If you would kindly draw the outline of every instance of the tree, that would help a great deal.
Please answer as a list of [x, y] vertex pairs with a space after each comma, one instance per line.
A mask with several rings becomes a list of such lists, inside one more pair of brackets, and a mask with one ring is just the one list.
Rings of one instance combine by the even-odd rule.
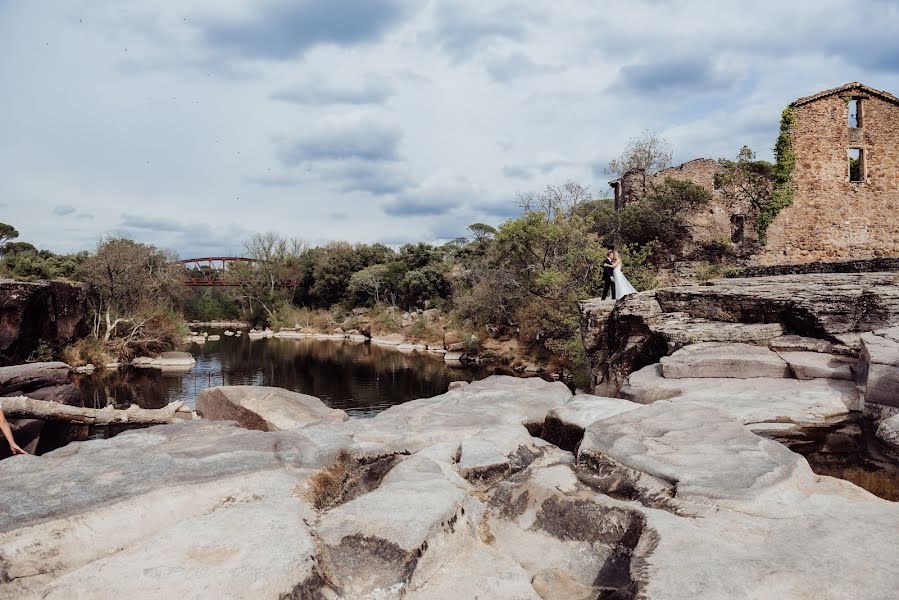
[[297, 289], [305, 279], [304, 258], [306, 251], [306, 245], [299, 240], [283, 238], [270, 232], [263, 234], [256, 234], [245, 243], [246, 256], [255, 260], [251, 263], [240, 263], [232, 267], [226, 275], [227, 279], [238, 287], [238, 299], [246, 302], [251, 314], [256, 306], [262, 309], [266, 321], [272, 322], [279, 307], [291, 301]]
[[645, 186], [646, 178], [655, 174], [671, 165], [673, 153], [669, 142], [650, 130], [643, 130], [639, 136], [630, 139], [622, 154], [610, 162], [604, 171], [608, 174], [620, 178], [630, 171], [638, 170], [642, 172]]
[[471, 232], [476, 242], [480, 242], [482, 240], [492, 238], [497, 232], [496, 228], [493, 227], [488, 224], [480, 223], [473, 223], [466, 228]]
[[108, 342], [118, 333], [117, 328], [127, 323], [131, 329], [124, 335], [127, 343], [139, 341], [156, 343], [160, 336], [144, 329], [147, 324], [158, 317], [158, 311], [172, 310], [180, 303], [182, 276], [181, 267], [174, 264], [175, 254], [125, 238], [105, 238], [99, 243], [94, 254], [87, 258], [82, 266], [82, 272], [85, 280], [90, 286], [90, 300], [94, 314], [94, 335], [99, 338], [103, 324], [102, 339]]
[[731, 212], [738, 212], [755, 216], [769, 200], [771, 196], [775, 179], [775, 166], [769, 162], [762, 160], [757, 160], [755, 153], [747, 146], [743, 146], [738, 154], [736, 162], [726, 159], [719, 160], [722, 170], [715, 177], [715, 185]]
[[349, 286], [349, 290], [353, 293], [371, 297], [375, 304], [381, 303], [382, 294], [387, 283], [389, 272], [388, 266], [384, 264], [376, 264], [365, 268], [353, 274], [350, 279]]
[[14, 227], [5, 223], [0, 223], [0, 254], [2, 254], [7, 243], [8, 242], [18, 237], [19, 233]]
[[551, 218], [557, 214], [570, 214], [581, 204], [590, 200], [589, 188], [572, 181], [569, 181], [562, 185], [547, 185], [543, 191], [538, 193], [528, 192], [518, 194], [518, 203], [524, 212], [542, 212]]

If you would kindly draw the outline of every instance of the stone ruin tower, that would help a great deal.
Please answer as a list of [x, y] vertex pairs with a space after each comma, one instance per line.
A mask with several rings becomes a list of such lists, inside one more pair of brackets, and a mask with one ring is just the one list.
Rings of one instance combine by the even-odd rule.
[[787, 264], [899, 256], [899, 97], [855, 82], [796, 100], [791, 105], [795, 123], [791, 131], [791, 145], [796, 159], [792, 179], [794, 192], [792, 204], [782, 210], [768, 228], [767, 243], [756, 258], [760, 264]]

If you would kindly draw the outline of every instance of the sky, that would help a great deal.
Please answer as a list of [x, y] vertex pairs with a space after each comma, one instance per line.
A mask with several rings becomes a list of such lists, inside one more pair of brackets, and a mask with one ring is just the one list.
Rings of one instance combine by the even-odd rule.
[[744, 143], [769, 160], [782, 109], [794, 99], [855, 80], [899, 94], [899, 2], [867, 0], [724, 1], [720, 0], [537, 1], [481, 0], [0, 0], [0, 221], [15, 225], [23, 240], [60, 253], [93, 248], [104, 235], [121, 235], [178, 252], [183, 257], [241, 254], [244, 241], [254, 233], [271, 231], [316, 245], [338, 240], [396, 245], [413, 241], [437, 242], [461, 236], [474, 221], [496, 224], [519, 214], [516, 195], [572, 180], [589, 187], [594, 197], [609, 196], [607, 163], [645, 129], [669, 139], [676, 164], [698, 157], [734, 157]]

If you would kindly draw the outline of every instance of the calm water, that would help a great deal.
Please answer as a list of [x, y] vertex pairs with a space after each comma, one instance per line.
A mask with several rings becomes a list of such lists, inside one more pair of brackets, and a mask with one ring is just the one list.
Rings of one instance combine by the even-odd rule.
[[372, 345], [339, 341], [280, 339], [249, 340], [247, 336], [227, 337], [223, 335], [221, 340], [187, 348], [198, 361], [189, 373], [170, 373], [152, 369], [125, 369], [119, 372], [104, 372], [89, 376], [78, 376], [77, 382], [87, 406], [104, 407], [111, 398], [119, 408], [134, 404], [147, 408], [159, 408], [179, 399], [193, 408], [198, 394], [205, 388], [224, 385], [251, 385], [279, 387], [318, 397], [331, 407], [343, 409], [355, 416], [371, 416], [390, 406], [418, 398], [435, 396], [446, 392], [452, 380], [472, 380], [486, 376], [486, 371], [479, 369], [459, 369], [447, 367], [440, 356], [401, 353], [396, 350]]
[[799, 438], [774, 438], [806, 458], [814, 473], [845, 479], [882, 498], [892, 501], [899, 501], [899, 458], [876, 439], [874, 422], [854, 415], [845, 421], [830, 427], [809, 430]]

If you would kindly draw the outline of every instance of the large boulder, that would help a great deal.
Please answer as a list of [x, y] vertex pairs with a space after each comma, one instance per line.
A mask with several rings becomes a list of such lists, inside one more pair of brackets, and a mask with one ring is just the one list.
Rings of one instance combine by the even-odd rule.
[[85, 285], [52, 281], [34, 282], [23, 282], [0, 279], [0, 365], [25, 361], [42, 343], [58, 350], [68, 343], [87, 334], [87, 294]]
[[0, 367], [0, 396], [28, 395], [32, 397], [32, 393], [42, 389], [59, 387], [68, 385], [71, 368], [68, 364], [60, 362], [38, 362], [4, 367]]
[[263, 431], [274, 431], [299, 428], [315, 423], [327, 422], [332, 423], [346, 421], [349, 417], [344, 411], [327, 407], [322, 401], [315, 397], [279, 388], [258, 386], [226, 386], [203, 389], [197, 399], [197, 414], [203, 418], [214, 420], [230, 420], [237, 421], [241, 427]]
[[899, 413], [879, 422], [876, 431], [876, 436], [883, 442], [891, 446], [894, 450], [899, 451]]
[[856, 375], [858, 383], [865, 388], [865, 402], [893, 407], [899, 407], [899, 327], [894, 327], [860, 335], [862, 350], [856, 368]]

